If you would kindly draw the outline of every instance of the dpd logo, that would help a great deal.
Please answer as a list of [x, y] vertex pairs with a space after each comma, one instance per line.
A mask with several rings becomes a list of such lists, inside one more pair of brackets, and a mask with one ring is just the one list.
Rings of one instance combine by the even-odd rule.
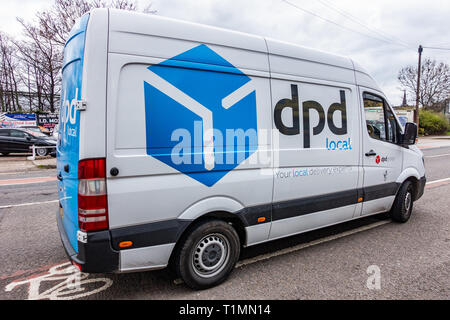
[[145, 100], [146, 142], [147, 154], [200, 182], [207, 186], [212, 186], [256, 151], [258, 145], [257, 136], [256, 92], [251, 79], [207, 46], [200, 45], [172, 58], [147, 68], [148, 74], [144, 83]]

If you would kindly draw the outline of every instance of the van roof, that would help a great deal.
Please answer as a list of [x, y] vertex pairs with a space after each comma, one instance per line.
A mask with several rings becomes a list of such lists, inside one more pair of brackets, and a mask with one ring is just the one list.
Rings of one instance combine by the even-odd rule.
[[[108, 9], [110, 12], [110, 32], [126, 33], [137, 35], [150, 35], [164, 38], [183, 39], [205, 44], [209, 44], [242, 49], [263, 53], [268, 53], [275, 56], [286, 57], [320, 64], [334, 67], [333, 70], [339, 72], [336, 68], [352, 71], [350, 78], [350, 73], [346, 73], [346, 81], [342, 81], [343, 77], [330, 78], [325, 80], [339, 81], [357, 84], [377, 90], [381, 93], [381, 90], [371, 75], [357, 63], [348, 57], [335, 54], [265, 37], [217, 27], [191, 22], [156, 15], [115, 9]], [[104, 9], [93, 9], [96, 10], [106, 10]], [[114, 43], [110, 48], [114, 48]], [[278, 73], [283, 73], [281, 69]], [[271, 72], [273, 67], [271, 64]]]

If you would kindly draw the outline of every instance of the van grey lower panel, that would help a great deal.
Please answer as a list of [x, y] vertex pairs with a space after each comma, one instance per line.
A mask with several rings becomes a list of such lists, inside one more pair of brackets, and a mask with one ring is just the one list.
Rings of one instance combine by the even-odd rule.
[[176, 243], [168, 244], [134, 249], [124, 250], [120, 251], [120, 272], [135, 271], [152, 270], [161, 269], [166, 267], [173, 249]]

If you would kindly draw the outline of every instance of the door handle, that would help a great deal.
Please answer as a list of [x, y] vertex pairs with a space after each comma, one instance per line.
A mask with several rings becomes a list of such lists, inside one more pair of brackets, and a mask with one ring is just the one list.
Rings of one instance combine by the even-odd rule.
[[62, 174], [61, 176], [61, 173], [58, 173], [57, 178], [60, 182], [61, 181], [63, 180]]
[[369, 157], [378, 155], [376, 154], [377, 153], [373, 151], [375, 150], [370, 150], [369, 152], [365, 153], [365, 156]]

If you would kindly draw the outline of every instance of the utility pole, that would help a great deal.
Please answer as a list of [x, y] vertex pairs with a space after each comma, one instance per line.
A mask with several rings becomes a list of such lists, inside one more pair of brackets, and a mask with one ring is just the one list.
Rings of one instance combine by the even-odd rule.
[[418, 62], [418, 68], [417, 83], [416, 102], [416, 108], [414, 116], [414, 120], [417, 125], [417, 128], [419, 128], [419, 107], [420, 93], [419, 95], [420, 90], [420, 86], [421, 68], [421, 60], [423, 49], [423, 48], [420, 44], [418, 50], [419, 55]]

